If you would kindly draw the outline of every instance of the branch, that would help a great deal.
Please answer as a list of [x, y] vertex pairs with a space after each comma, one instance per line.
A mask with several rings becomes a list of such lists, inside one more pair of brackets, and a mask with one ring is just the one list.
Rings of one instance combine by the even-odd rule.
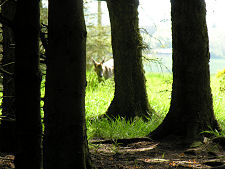
[[0, 2], [0, 6], [4, 5], [8, 0], [1, 0]]
[[14, 73], [9, 72], [0, 67], [0, 73], [6, 74], [7, 75], [11, 77], [14, 77]]
[[0, 116], [0, 121], [6, 121], [15, 122], [16, 120], [16, 119], [5, 116]]

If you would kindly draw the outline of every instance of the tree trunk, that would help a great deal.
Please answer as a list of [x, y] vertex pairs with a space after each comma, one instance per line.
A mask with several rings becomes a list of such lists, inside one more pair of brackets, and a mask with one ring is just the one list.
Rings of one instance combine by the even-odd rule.
[[88, 150], [86, 134], [85, 111], [85, 98], [86, 76], [86, 32], [83, 11], [83, 1], [79, 0], [73, 1], [67, 0], [63, 2], [59, 0], [52, 1], [49, 1], [49, 33], [47, 57], [46, 93], [45, 98], [45, 116], [44, 120], [45, 124], [44, 151], [44, 169], [72, 169], [78, 168], [82, 169], [91, 168], [91, 165]]
[[206, 21], [206, 12], [205, 1], [199, 0], [171, 0], [172, 31], [172, 35], [173, 53], [172, 57], [173, 61], [173, 77], [172, 94], [170, 110], [161, 125], [152, 133], [150, 133], [150, 137], [154, 139], [160, 139], [165, 138], [170, 135], [175, 135], [187, 141], [185, 142], [190, 142], [201, 139], [201, 135], [200, 132], [207, 130], [219, 128], [214, 115], [211, 90], [210, 85], [209, 58], [209, 48], [208, 35]]
[[115, 86], [115, 91], [113, 100], [110, 105], [106, 114], [110, 117], [114, 117], [118, 116], [125, 117], [128, 119], [132, 119], [136, 116], [142, 117], [146, 120], [146, 117], [150, 117], [153, 112], [153, 110], [150, 106], [148, 101], [145, 83], [146, 81], [144, 74], [143, 66], [142, 61], [142, 39], [139, 32], [138, 21], [138, 0], [133, 0], [129, 1], [123, 0], [119, 1], [111, 0], [107, 0], [107, 5], [108, 7], [111, 25], [112, 43], [115, 71], [114, 70]]
[[[0, 151], [5, 152], [15, 152], [15, 126], [15, 86], [14, 77], [11, 75], [14, 73], [15, 65], [15, 40], [12, 28], [8, 27], [7, 25], [3, 25], [3, 50], [2, 67], [5, 71], [10, 73], [3, 73], [3, 90], [2, 111], [2, 116], [6, 116], [5, 120], [1, 121], [1, 130]], [[15, 15], [16, 7], [16, 3], [12, 1], [6, 1], [2, 6], [2, 15], [10, 20], [13, 20]]]
[[40, 23], [40, 19], [39, 0], [18, 0], [17, 5], [15, 21], [15, 37], [16, 47], [15, 51], [16, 53], [15, 76], [16, 107], [16, 123], [17, 141], [17, 145], [15, 161], [15, 167], [18, 169], [40, 169], [41, 161], [41, 131], [40, 104], [40, 85], [41, 79], [39, 67], [39, 41]]

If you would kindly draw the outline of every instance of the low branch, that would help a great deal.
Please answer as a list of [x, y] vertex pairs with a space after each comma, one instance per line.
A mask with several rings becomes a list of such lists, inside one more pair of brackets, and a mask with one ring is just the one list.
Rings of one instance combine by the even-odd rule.
[[5, 70], [2, 68], [0, 68], [0, 73], [6, 74], [7, 75], [11, 77], [14, 77], [14, 73], [9, 72]]
[[16, 121], [15, 117], [3, 116], [2, 114], [0, 117], [0, 121]]
[[4, 5], [8, 0], [1, 0], [0, 2], [0, 6]]

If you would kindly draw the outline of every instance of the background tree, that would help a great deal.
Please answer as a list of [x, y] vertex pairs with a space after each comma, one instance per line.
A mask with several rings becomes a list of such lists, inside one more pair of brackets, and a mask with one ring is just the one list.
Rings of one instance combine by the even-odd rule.
[[115, 71], [115, 91], [113, 100], [110, 105], [107, 111], [107, 115], [111, 117], [122, 116], [120, 117], [134, 118], [135, 116], [146, 117], [150, 117], [154, 110], [150, 107], [147, 97], [145, 82], [145, 79], [142, 61], [142, 39], [139, 32], [138, 17], [138, 13], [137, 9], [139, 4], [139, 0], [133, 0], [129, 1], [123, 0], [120, 1], [116, 0], [107, 0], [107, 5], [108, 7], [111, 25], [112, 43]]
[[16, 103], [16, 122], [17, 142], [17, 146], [15, 160], [15, 165], [17, 169], [24, 169], [29, 168], [36, 169], [40, 169], [41, 153], [41, 133], [40, 102], [40, 85], [41, 79], [39, 67], [39, 43], [40, 21], [40, 17], [39, 0], [18, 0], [17, 5], [15, 17], [15, 37], [16, 47], [15, 51], [16, 55], [15, 74], [15, 81]]
[[43, 2], [45, 0], [41, 0], [40, 3], [40, 22], [46, 25], [48, 24], [48, 10], [47, 6], [45, 6]]
[[[103, 2], [98, 1], [98, 12], [94, 13], [89, 10], [92, 7], [88, 5], [93, 1], [89, 0], [85, 3], [85, 7], [84, 10], [86, 23], [87, 31], [87, 44], [86, 42], [87, 55], [86, 59], [87, 61], [87, 69], [89, 69], [93, 67], [93, 63], [91, 59], [92, 58], [93, 58], [99, 62], [105, 59], [106, 62], [108, 59], [112, 58], [111, 36], [111, 31], [110, 26], [102, 24], [102, 16], [101, 3]], [[96, 19], [97, 17], [97, 21], [96, 23]]]
[[[2, 70], [3, 80], [3, 89], [2, 110], [2, 115], [5, 119], [1, 121], [0, 132], [1, 136], [0, 145], [0, 150], [4, 152], [15, 152], [15, 97], [15, 84], [13, 74], [14, 74], [15, 64], [15, 41], [13, 29], [7, 25], [2, 24], [4, 25], [2, 25], [3, 44], [2, 42], [3, 48], [2, 66], [1, 72]], [[11, 21], [14, 19], [16, 8], [16, 3], [13, 1], [6, 1], [1, 7], [1, 12], [4, 17]]]
[[47, 37], [48, 33], [48, 8], [43, 4], [43, 0], [42, 0], [40, 4], [40, 20], [41, 24], [40, 41], [41, 41], [40, 46], [40, 61], [41, 65], [40, 63], [41, 70], [43, 74], [46, 74], [46, 49], [48, 45], [48, 35]]
[[87, 30], [88, 34], [87, 39], [87, 47], [86, 45], [87, 53], [87, 68], [89, 69], [93, 67], [93, 63], [91, 59], [92, 58], [100, 62], [100, 60], [101, 62], [104, 58], [106, 62], [108, 60], [113, 57], [112, 56], [111, 40], [110, 27], [108, 26], [102, 26], [100, 27], [90, 24], [88, 25], [87, 26]]
[[209, 60], [210, 55], [209, 52], [209, 46], [206, 19], [206, 8], [205, 1], [199, 0], [171, 0], [172, 31], [172, 35], [173, 53], [172, 57], [173, 61], [173, 79], [171, 105], [168, 114], [160, 126], [154, 131], [149, 136], [154, 139], [161, 139], [173, 135], [178, 137], [190, 143], [194, 140], [200, 140], [201, 136], [200, 132], [207, 130], [211, 130], [219, 129], [216, 119], [215, 119], [212, 102], [212, 97], [210, 85]]
[[85, 97], [86, 75], [86, 32], [83, 11], [83, 1], [81, 0], [73, 1], [67, 0], [63, 2], [60, 0], [56, 0], [52, 1], [49, 1], [49, 21], [48, 19], [49, 26], [47, 60], [46, 90], [45, 101], [45, 116], [44, 120], [45, 124], [44, 151], [44, 169], [58, 169], [87, 168], [91, 168], [90, 158], [89, 158], [86, 134], [85, 111]]

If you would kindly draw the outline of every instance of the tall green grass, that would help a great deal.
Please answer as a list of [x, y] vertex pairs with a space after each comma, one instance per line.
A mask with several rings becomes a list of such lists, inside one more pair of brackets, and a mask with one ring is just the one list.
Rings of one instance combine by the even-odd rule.
[[[224, 85], [225, 81], [223, 82], [220, 77], [216, 77], [215, 75], [211, 77], [211, 86], [213, 97], [213, 102], [214, 112], [216, 117], [218, 121], [221, 126], [222, 129], [225, 130], [225, 90], [221, 90], [221, 85]], [[225, 74], [224, 74], [222, 78], [224, 78], [225, 76]]]
[[153, 115], [150, 121], [144, 122], [141, 118], [137, 118], [131, 122], [126, 122], [126, 120], [122, 118], [118, 118], [117, 120], [98, 119], [99, 115], [101, 115], [105, 113], [113, 98], [114, 94], [114, 82], [110, 79], [99, 83], [96, 75], [94, 71], [89, 71], [91, 72], [87, 72], [87, 79], [88, 83], [86, 93], [86, 108], [87, 128], [88, 138], [91, 139], [96, 137], [100, 138], [109, 139], [109, 138], [114, 139], [123, 138], [142, 137], [147, 135], [159, 125], [165, 116], [169, 108], [171, 88], [172, 76], [169, 74], [147, 74], [146, 78], [147, 80], [147, 89], [149, 100], [151, 105], [157, 113]]
[[[138, 118], [134, 119], [134, 121], [130, 122], [122, 118], [119, 118], [115, 120], [100, 119], [99, 116], [105, 113], [111, 102], [113, 98], [114, 94], [115, 85], [112, 79], [107, 79], [109, 80], [99, 82], [96, 73], [92, 70], [87, 72], [87, 83], [85, 103], [86, 114], [87, 130], [88, 139], [98, 138], [111, 139], [141, 137], [148, 135], [152, 131], [162, 122], [166, 115], [169, 110], [170, 104], [170, 100], [172, 88], [172, 75], [168, 73], [146, 73], [146, 85], [148, 96], [149, 102], [151, 106], [156, 112], [148, 122], [144, 122], [142, 119]], [[211, 86], [213, 97], [213, 103], [215, 115], [222, 129], [225, 130], [225, 90], [221, 89], [221, 86], [224, 86], [225, 83], [221, 77], [217, 77], [214, 74], [211, 78]], [[43, 78], [41, 92], [41, 97], [44, 98], [45, 89], [44, 87], [45, 81]], [[42, 119], [44, 117], [44, 113], [42, 109], [41, 110]], [[43, 106], [43, 100], [40, 105]]]
[[97, 76], [94, 71], [90, 71], [88, 72], [87, 73], [87, 80], [86, 97], [85, 102], [86, 114], [86, 118], [88, 119], [93, 118], [97, 118], [98, 115], [104, 114], [108, 107], [110, 103], [113, 98], [114, 94], [114, 83], [112, 79], [111, 79], [104, 81], [99, 82]]
[[[170, 100], [172, 88], [172, 74], [164, 73], [146, 73], [146, 84], [149, 102], [152, 107], [156, 112], [153, 116], [148, 122], [144, 122], [142, 119], [138, 118], [131, 122], [126, 122], [125, 119], [119, 118], [113, 122], [113, 120], [99, 119], [98, 116], [104, 114], [109, 106], [114, 94], [114, 82], [111, 80], [107, 80], [99, 83], [97, 77], [93, 70], [87, 73], [87, 78], [88, 84], [86, 92], [86, 106], [87, 128], [88, 139], [97, 138], [111, 139], [126, 138], [138, 137], [142, 137], [147, 135], [159, 125], [165, 117], [169, 110], [170, 104]], [[225, 129], [225, 93], [220, 90], [220, 80], [215, 76], [211, 76], [211, 85], [213, 96], [213, 101], [215, 114], [223, 130]]]

